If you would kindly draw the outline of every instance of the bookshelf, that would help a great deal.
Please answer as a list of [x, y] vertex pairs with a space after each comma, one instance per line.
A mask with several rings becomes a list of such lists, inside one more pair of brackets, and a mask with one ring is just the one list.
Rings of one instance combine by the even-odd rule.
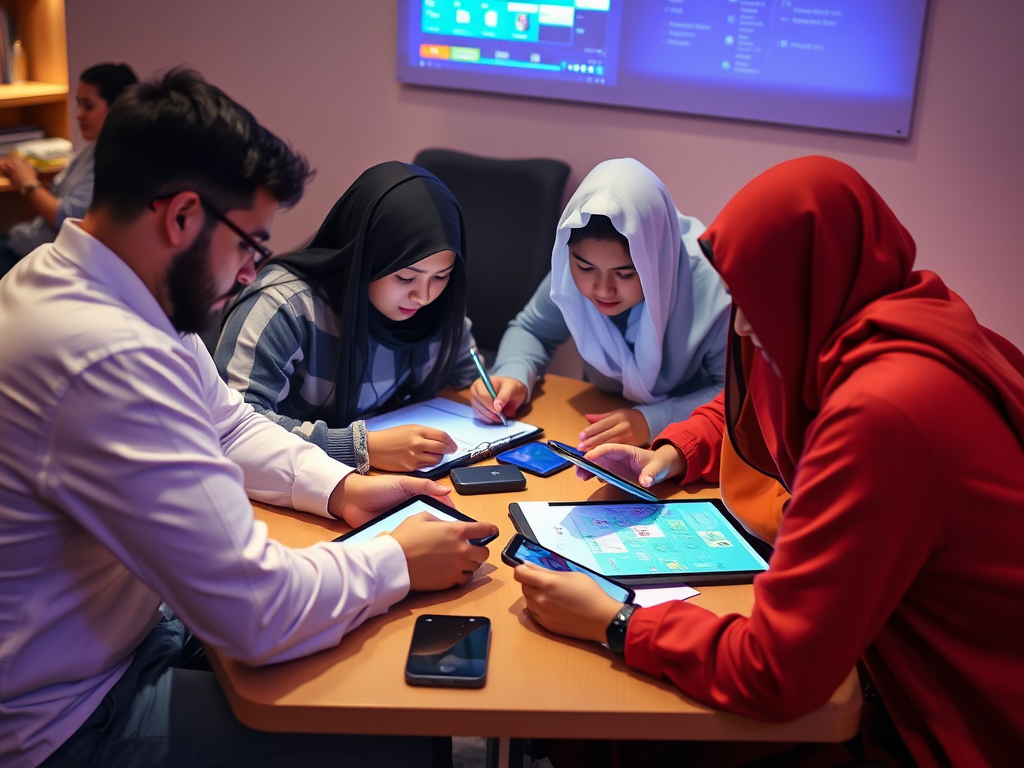
[[[16, 20], [26, 54], [29, 81], [18, 84], [0, 84], [0, 126], [5, 127], [21, 124], [38, 124], [48, 135], [70, 139], [70, 111], [66, 29], [64, 0], [0, 0], [0, 7], [6, 8], [11, 17]], [[3, 214], [0, 218], [0, 231], [5, 230], [11, 221], [24, 217], [22, 206], [13, 204], [8, 195], [4, 195]], [[11, 193], [14, 187], [4, 178], [0, 178], [0, 193]]]

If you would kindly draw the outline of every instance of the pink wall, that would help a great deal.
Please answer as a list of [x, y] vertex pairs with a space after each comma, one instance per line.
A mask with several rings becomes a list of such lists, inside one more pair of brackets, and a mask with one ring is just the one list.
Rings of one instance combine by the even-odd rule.
[[127, 60], [144, 76], [171, 65], [190, 64], [249, 108], [267, 125], [307, 154], [319, 172], [305, 199], [295, 210], [280, 217], [272, 246], [284, 249], [311, 233], [339, 194], [366, 166], [388, 159], [410, 160], [420, 147], [444, 146], [496, 157], [552, 156], [572, 164], [571, 185], [603, 158], [631, 155], [646, 163], [665, 180], [681, 210], [710, 222], [731, 194], [757, 173], [782, 160], [810, 153], [828, 154], [851, 164], [876, 186], [918, 241], [920, 267], [934, 269], [971, 303], [981, 320], [1024, 348], [1024, 315], [1020, 303], [1024, 261], [1015, 226], [1024, 212], [1024, 64], [1019, 48], [1019, 30], [1024, 27], [1024, 4], [1018, 0], [932, 0], [913, 138], [905, 142], [629, 110], [400, 87], [394, 80], [395, 3], [388, 0], [180, 0], [168, 3], [109, 0], [67, 2], [71, 76], [101, 60]]

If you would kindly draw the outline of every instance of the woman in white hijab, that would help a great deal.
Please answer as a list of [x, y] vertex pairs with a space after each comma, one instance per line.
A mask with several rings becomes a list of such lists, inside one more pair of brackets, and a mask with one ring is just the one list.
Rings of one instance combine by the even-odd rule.
[[497, 411], [511, 417], [527, 399], [558, 346], [572, 336], [585, 364], [585, 377], [601, 389], [620, 394], [637, 405], [608, 413], [585, 415], [590, 424], [580, 434], [579, 449], [585, 451], [605, 442], [646, 444], [668, 424], [687, 419], [694, 408], [711, 400], [723, 389], [730, 301], [726, 287], [699, 249], [698, 238], [706, 229], [699, 220], [679, 213], [666, 187], [650, 169], [632, 158], [603, 161], [587, 175], [562, 214], [552, 253], [552, 270], [503, 336], [491, 376], [497, 395], [493, 400], [479, 379], [472, 385], [472, 404], [482, 420], [497, 421]]

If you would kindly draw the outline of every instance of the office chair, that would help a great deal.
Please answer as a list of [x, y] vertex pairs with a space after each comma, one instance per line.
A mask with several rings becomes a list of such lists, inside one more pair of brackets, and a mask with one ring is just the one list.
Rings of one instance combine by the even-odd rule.
[[509, 321], [523, 308], [549, 270], [555, 232], [561, 212], [564, 189], [570, 169], [566, 163], [551, 159], [492, 159], [444, 149], [424, 149], [417, 154], [412, 163], [433, 173], [448, 187], [461, 206], [465, 224], [468, 280], [467, 313], [473, 324], [473, 334], [487, 363], [493, 363], [497, 347]]

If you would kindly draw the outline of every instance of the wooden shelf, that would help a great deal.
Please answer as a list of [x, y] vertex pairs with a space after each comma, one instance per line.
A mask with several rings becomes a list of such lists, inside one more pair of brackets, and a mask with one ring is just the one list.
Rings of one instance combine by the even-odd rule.
[[0, 84], [0, 108], [8, 108], [60, 103], [67, 103], [69, 89], [67, 84], [36, 82], [31, 81], [18, 84]]

